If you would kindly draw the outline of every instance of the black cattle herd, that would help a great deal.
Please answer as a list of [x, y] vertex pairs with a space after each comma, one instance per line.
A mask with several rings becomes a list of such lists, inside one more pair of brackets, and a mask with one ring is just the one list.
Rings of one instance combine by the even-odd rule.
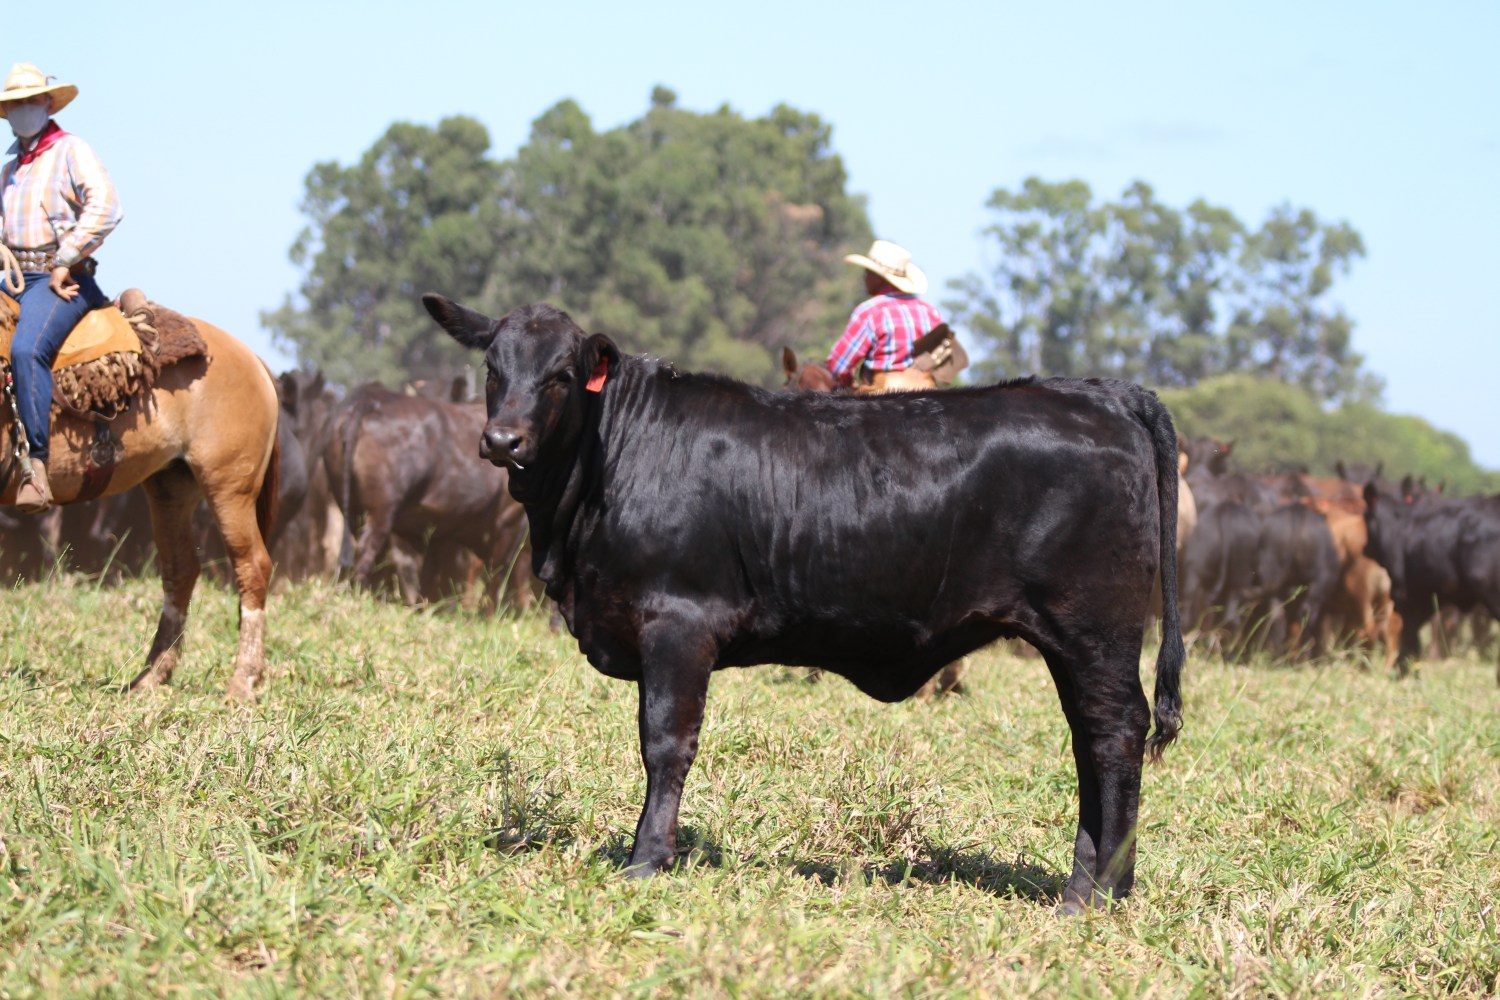
[[[996, 386], [876, 395], [774, 392], [629, 356], [551, 307], [529, 306], [494, 320], [431, 293], [422, 300], [440, 329], [484, 356], [484, 402], [471, 402], [467, 385], [364, 386], [339, 395], [316, 373], [281, 376], [280, 515], [269, 540], [281, 579], [347, 576], [360, 586], [397, 592], [407, 601], [530, 605], [543, 591], [596, 670], [637, 684], [646, 793], [628, 872], [649, 875], [674, 859], [678, 807], [696, 747], [711, 672], [763, 663], [822, 668], [883, 702], [907, 699], [944, 665], [1002, 637], [1023, 640], [1046, 660], [1070, 728], [1080, 796], [1073, 867], [1061, 905], [1074, 912], [1130, 893], [1142, 760], [1159, 755], [1183, 725], [1179, 684], [1185, 644], [1235, 657], [1317, 658], [1343, 646], [1405, 674], [1430, 647], [1467, 637], [1484, 651], [1500, 608], [1500, 497], [1451, 498], [1419, 481], [1341, 465], [1336, 476], [1245, 474], [1231, 470], [1232, 443], [1179, 437], [1154, 394], [1116, 380], [1023, 378]], [[138, 491], [27, 520], [0, 513], [0, 569], [10, 581], [47, 573], [61, 556], [86, 573], [140, 573], [150, 561], [149, 520]], [[1148, 704], [1138, 669], [1150, 620], [1161, 621], [1154, 700]], [[209, 560], [217, 543], [205, 521], [200, 542]]]

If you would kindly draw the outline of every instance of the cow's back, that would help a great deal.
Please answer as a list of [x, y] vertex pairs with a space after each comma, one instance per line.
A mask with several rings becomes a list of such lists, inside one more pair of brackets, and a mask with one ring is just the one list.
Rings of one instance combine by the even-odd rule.
[[476, 439], [484, 423], [483, 408], [473, 404], [455, 404], [423, 396], [408, 396], [370, 385], [350, 397], [332, 423], [336, 448], [330, 450], [326, 467], [338, 491], [346, 491], [355, 510], [391, 509], [399, 533], [416, 536], [429, 531], [460, 535], [483, 530], [505, 501], [505, 471], [475, 460], [469, 443]]

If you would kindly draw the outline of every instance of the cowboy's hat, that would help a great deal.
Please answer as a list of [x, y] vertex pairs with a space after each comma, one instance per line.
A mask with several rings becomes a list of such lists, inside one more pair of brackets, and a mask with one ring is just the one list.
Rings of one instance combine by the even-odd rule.
[[928, 288], [927, 276], [911, 260], [911, 254], [901, 246], [887, 241], [876, 239], [867, 254], [850, 253], [844, 256], [843, 261], [862, 267], [883, 277], [901, 292], [922, 295]]
[[44, 75], [35, 65], [27, 63], [17, 63], [11, 69], [0, 92], [0, 116], [7, 116], [9, 103], [45, 94], [50, 96], [50, 114], [56, 114], [77, 96], [78, 88], [73, 85], [52, 82], [55, 78]]

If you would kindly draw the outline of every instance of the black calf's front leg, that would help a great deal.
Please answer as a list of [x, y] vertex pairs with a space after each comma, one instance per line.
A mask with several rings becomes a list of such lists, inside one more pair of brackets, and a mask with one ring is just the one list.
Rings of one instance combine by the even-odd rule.
[[637, 827], [628, 870], [633, 877], [644, 877], [669, 866], [675, 858], [678, 815], [685, 778], [696, 755], [713, 657], [710, 643], [690, 627], [662, 625], [659, 621], [642, 643], [642, 677], [639, 683], [639, 728], [642, 758], [647, 777], [646, 799]]

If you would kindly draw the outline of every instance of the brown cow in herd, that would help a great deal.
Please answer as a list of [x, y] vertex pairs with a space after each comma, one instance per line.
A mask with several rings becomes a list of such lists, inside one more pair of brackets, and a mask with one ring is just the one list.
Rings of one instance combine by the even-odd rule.
[[[1313, 637], [1313, 648], [1326, 648], [1336, 641], [1351, 639], [1368, 649], [1383, 647], [1382, 658], [1388, 669], [1395, 663], [1402, 620], [1392, 605], [1390, 576], [1367, 554], [1361, 477], [1379, 478], [1380, 468], [1351, 470], [1339, 463], [1337, 477], [1315, 476], [1298, 472], [1261, 476], [1230, 472], [1227, 461], [1234, 444], [1207, 438], [1183, 441], [1181, 446], [1197, 466], [1189, 478], [1212, 526], [1241, 522], [1252, 531], [1275, 512], [1301, 505], [1322, 515], [1330, 544], [1324, 572], [1338, 577], [1322, 607], [1313, 610], [1321, 634]], [[1239, 546], [1233, 557], [1246, 572], [1238, 586], [1254, 600], [1256, 564], [1278, 555], [1267, 551], [1267, 538], [1261, 533], [1246, 535], [1246, 527], [1229, 532], [1239, 537]], [[1212, 588], [1187, 573], [1184, 592], [1189, 598]], [[1212, 594], [1208, 599], [1235, 602], [1236, 595]]]
[[[479, 462], [459, 445], [484, 418], [477, 404], [454, 405], [446, 397], [462, 395], [456, 387], [411, 383], [400, 393], [367, 385], [341, 401], [318, 373], [292, 371], [278, 378], [281, 510], [270, 540], [278, 580], [334, 577], [346, 534], [342, 503], [350, 504], [364, 543], [360, 582], [369, 584], [386, 555], [399, 571], [408, 600], [433, 599], [473, 588], [485, 567], [498, 568], [487, 596], [498, 599], [495, 587], [513, 565], [509, 597], [524, 605], [533, 599], [528, 560], [519, 557], [520, 509], [507, 495], [504, 472]], [[60, 561], [70, 569], [92, 575], [136, 575], [151, 571], [150, 523], [142, 494], [132, 491], [100, 501], [58, 509], [38, 518], [19, 518], [0, 511], [0, 573], [8, 580], [39, 578]], [[210, 524], [199, 530], [199, 551], [208, 572], [214, 573], [223, 548]], [[344, 443], [356, 441], [352, 479], [344, 480]]]
[[[521, 508], [508, 496], [505, 471], [475, 460], [458, 442], [473, 441], [484, 419], [481, 405], [464, 402], [468, 386], [411, 383], [401, 392], [367, 384], [340, 400], [319, 373], [293, 371], [280, 377], [283, 512], [270, 539], [279, 579], [334, 577], [343, 561], [358, 585], [370, 585], [392, 569], [408, 602], [473, 591], [478, 577], [488, 571], [487, 599], [497, 602], [499, 583], [509, 578], [508, 598], [525, 607], [534, 597], [528, 559], [519, 556], [525, 528]], [[1233, 443], [1206, 438], [1180, 441], [1178, 541], [1185, 613], [1200, 620], [1200, 636], [1233, 647], [1219, 603], [1240, 609], [1239, 628], [1259, 627], [1249, 619], [1306, 599], [1308, 584], [1294, 574], [1288, 593], [1268, 594], [1254, 582], [1284, 559], [1266, 533], [1271, 513], [1297, 505], [1321, 514], [1328, 538], [1327, 571], [1337, 576], [1324, 607], [1304, 610], [1291, 627], [1286, 653], [1351, 641], [1379, 654], [1388, 670], [1396, 662], [1403, 620], [1393, 606], [1391, 576], [1368, 555], [1363, 485], [1369, 481], [1409, 502], [1442, 492], [1408, 476], [1397, 486], [1384, 482], [1381, 467], [1336, 466], [1337, 477], [1297, 472], [1255, 476], [1230, 470]], [[148, 573], [152, 554], [146, 505], [135, 491], [28, 520], [0, 514], [0, 573], [10, 580], [39, 577], [62, 557], [70, 568], [92, 574]], [[782, 359], [788, 388], [826, 392], [837, 389], [824, 366], [798, 364], [789, 350]], [[1428, 656], [1443, 656], [1464, 622], [1456, 608], [1443, 606], [1434, 620]], [[1474, 642], [1485, 643], [1490, 623], [1480, 612], [1473, 622]], [[200, 544], [210, 564], [220, 544], [206, 528]], [[1215, 578], [1194, 580], [1194, 569], [1219, 565]], [[1318, 630], [1309, 648], [1298, 635], [1298, 625]], [[1238, 561], [1238, 570], [1224, 574], [1225, 561]], [[1206, 551], [1228, 545], [1205, 563]], [[1281, 544], [1297, 544], [1293, 532]], [[1193, 530], [1202, 518], [1201, 538]]]
[[523, 509], [508, 495], [506, 471], [476, 460], [468, 443], [476, 439], [486, 419], [481, 406], [399, 393], [373, 383], [353, 391], [333, 413], [323, 461], [330, 488], [354, 539], [351, 575], [356, 585], [370, 586], [378, 568], [397, 538], [424, 555], [419, 579], [402, 580], [408, 599], [436, 597], [450, 572], [466, 578], [486, 567], [491, 571], [490, 598], [498, 601], [500, 585], [520, 607], [530, 604], [531, 590], [527, 561], [521, 557], [525, 525]]

